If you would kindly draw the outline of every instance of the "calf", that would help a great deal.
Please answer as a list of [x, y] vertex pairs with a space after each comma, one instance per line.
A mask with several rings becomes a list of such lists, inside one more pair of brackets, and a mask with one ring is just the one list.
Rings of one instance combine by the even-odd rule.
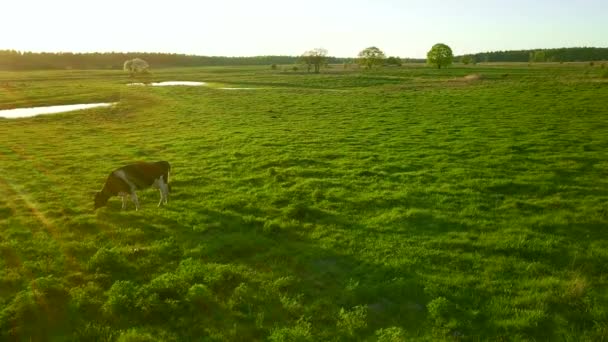
[[135, 205], [137, 211], [140, 207], [139, 202], [135, 191], [147, 188], [152, 186], [159, 189], [161, 198], [158, 206], [167, 203], [169, 189], [168, 180], [170, 168], [170, 164], [166, 161], [152, 162], [140, 162], [133, 164], [126, 165], [115, 170], [109, 175], [102, 190], [96, 193], [95, 200], [95, 209], [102, 207], [106, 205], [110, 197], [115, 196], [122, 196], [122, 209], [126, 209], [126, 196], [130, 196]]

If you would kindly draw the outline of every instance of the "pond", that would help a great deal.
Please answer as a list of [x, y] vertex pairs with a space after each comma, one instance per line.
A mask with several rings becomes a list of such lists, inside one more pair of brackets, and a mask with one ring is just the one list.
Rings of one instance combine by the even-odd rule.
[[[210, 86], [206, 82], [188, 81], [165, 81], [161, 82], [141, 83], [130, 83], [126, 86]], [[259, 89], [261, 88], [238, 87], [220, 87], [214, 89], [229, 90], [252, 90]]]
[[75, 104], [67, 105], [45, 106], [38, 107], [20, 108], [4, 110], [0, 110], [0, 117], [7, 118], [22, 118], [49, 114], [53, 114], [74, 111], [92, 108], [101, 107], [107, 107], [112, 105], [115, 103], [92, 103], [90, 104]]
[[205, 82], [185, 81], [165, 81], [163, 82], [141, 83], [131, 83], [127, 85], [132, 86], [143, 86], [147, 85], [154, 86], [202, 86], [207, 84]]

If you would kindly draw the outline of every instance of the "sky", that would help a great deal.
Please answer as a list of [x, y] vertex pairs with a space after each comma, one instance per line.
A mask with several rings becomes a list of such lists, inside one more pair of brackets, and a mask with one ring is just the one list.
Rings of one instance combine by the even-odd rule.
[[451, 46], [455, 55], [487, 51], [588, 46], [608, 47], [608, 0], [370, 0], [310, 0], [306, 1], [252, 0], [193, 0], [149, 1], [131, 0], [0, 0], [0, 49], [41, 52], [108, 52], [112, 51], [163, 52], [218, 56], [296, 55], [314, 48], [326, 48], [331, 56], [352, 57], [366, 47], [377, 46], [390, 56], [424, 58], [432, 45], [442, 42]]

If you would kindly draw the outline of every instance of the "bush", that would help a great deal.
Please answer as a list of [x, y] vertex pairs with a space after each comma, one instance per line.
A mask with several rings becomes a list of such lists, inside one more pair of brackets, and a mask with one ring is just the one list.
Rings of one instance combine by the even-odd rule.
[[203, 282], [208, 271], [207, 267], [200, 261], [190, 258], [188, 258], [181, 261], [178, 267], [177, 272], [182, 278], [190, 283], [194, 283]]
[[184, 300], [189, 288], [189, 284], [184, 281], [184, 279], [172, 273], [165, 273], [154, 279], [147, 285], [143, 286], [138, 293], [138, 297], [137, 306], [147, 321], [160, 322], [164, 323], [172, 317], [178, 316], [177, 312], [182, 312], [186, 304]]
[[189, 289], [187, 295], [187, 299], [191, 304], [199, 306], [201, 305], [205, 305], [213, 301], [213, 295], [211, 291], [205, 285], [201, 284], [193, 284]]
[[401, 59], [398, 57], [390, 57], [386, 59], [386, 64], [390, 66], [401, 66], [402, 64]]
[[272, 70], [277, 70], [277, 68], [278, 68], [276, 64], [272, 64], [271, 67]]
[[273, 219], [275, 220], [264, 221], [263, 232], [265, 233], [275, 233], [281, 230], [282, 228], [281, 221], [277, 219]]
[[104, 311], [111, 316], [122, 316], [133, 312], [137, 301], [137, 287], [131, 281], [116, 281], [107, 292], [108, 298], [103, 306]]
[[471, 55], [466, 55], [461, 57], [461, 63], [463, 63], [465, 65], [471, 64], [475, 64], [475, 58]]
[[136, 329], [131, 329], [121, 334], [119, 338], [118, 337], [117, 342], [152, 342], [159, 341], [159, 339], [154, 338], [150, 333], [140, 332]]
[[356, 306], [349, 310], [345, 310], [342, 307], [339, 313], [339, 319], [337, 323], [337, 328], [343, 329], [347, 331], [348, 335], [353, 336], [355, 335], [355, 331], [366, 327], [367, 325], [366, 318], [367, 320], [367, 306]]
[[441, 326], [447, 323], [451, 309], [452, 304], [449, 300], [443, 297], [437, 297], [427, 304], [427, 308], [429, 315], [429, 317], [433, 320], [436, 325]]
[[188, 291], [188, 284], [180, 277], [173, 273], [166, 273], [157, 277], [150, 282], [143, 290], [145, 294], [158, 294], [161, 299], [182, 299]]
[[268, 340], [274, 342], [284, 342], [299, 341], [304, 342], [309, 341], [313, 341], [311, 333], [311, 324], [303, 318], [300, 318], [297, 322], [295, 326], [291, 327], [276, 328], [272, 330]]
[[103, 305], [103, 301], [98, 298], [102, 298], [103, 290], [95, 282], [90, 282], [80, 287], [75, 287], [70, 290], [70, 306], [80, 314], [85, 314], [90, 316], [94, 316], [98, 310]]
[[119, 332], [116, 331], [109, 326], [100, 325], [99, 323], [87, 323], [84, 328], [80, 328], [75, 331], [72, 336], [74, 341], [113, 341], [117, 340], [118, 334]]
[[406, 342], [405, 332], [402, 328], [396, 327], [391, 327], [389, 328], [385, 328], [377, 330], [375, 334], [378, 342]]
[[23, 291], [17, 294], [9, 305], [4, 307], [0, 314], [0, 339], [5, 340], [26, 340], [29, 338], [35, 340], [44, 338], [44, 331], [46, 324], [44, 309], [40, 306], [32, 291]]
[[56, 310], [57, 306], [65, 304], [69, 296], [68, 292], [65, 286], [64, 281], [53, 276], [44, 277], [38, 278], [31, 282], [31, 289], [37, 301], [46, 303], [47, 305], [54, 306]]
[[126, 258], [115, 249], [100, 248], [90, 259], [88, 263], [88, 270], [98, 273], [107, 273], [119, 275], [128, 273], [130, 266]]

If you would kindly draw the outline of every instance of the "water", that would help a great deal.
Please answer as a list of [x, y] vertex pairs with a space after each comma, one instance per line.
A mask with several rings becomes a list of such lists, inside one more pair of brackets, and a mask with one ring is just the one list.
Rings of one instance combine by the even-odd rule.
[[91, 104], [76, 104], [68, 105], [46, 106], [38, 107], [20, 108], [4, 110], [0, 110], [0, 117], [7, 118], [22, 118], [49, 114], [53, 114], [74, 111], [92, 108], [101, 107], [106, 107], [111, 106], [115, 103], [93, 103]]
[[[208, 86], [207, 82], [185, 81], [166, 81], [162, 82], [142, 83], [130, 83], [126, 85], [130, 86]], [[233, 87], [232, 87], [221, 87], [215, 89], [228, 90], [248, 90], [261, 89], [259, 88]]]
[[161, 82], [143, 83], [131, 83], [127, 85], [132, 86], [143, 86], [147, 85], [154, 86], [202, 86], [207, 84], [205, 82], [185, 81], [163, 81], [165, 82]]

